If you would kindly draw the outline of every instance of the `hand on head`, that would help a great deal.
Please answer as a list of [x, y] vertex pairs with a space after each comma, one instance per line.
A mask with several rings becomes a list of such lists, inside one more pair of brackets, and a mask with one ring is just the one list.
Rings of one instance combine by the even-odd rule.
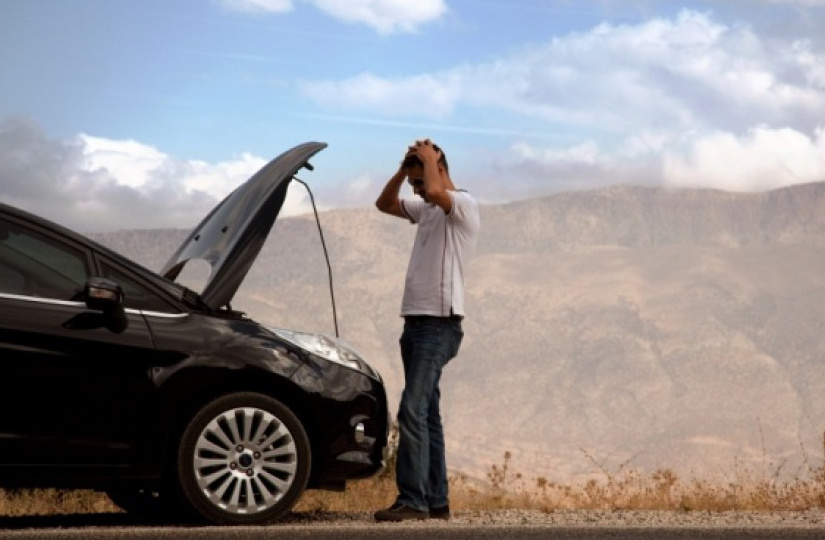
[[438, 162], [441, 158], [442, 153], [438, 147], [432, 143], [431, 139], [422, 139], [409, 146], [402, 162], [402, 167], [408, 167], [414, 165], [423, 165], [424, 161], [432, 160]]
[[422, 161], [426, 159], [434, 159], [436, 162], [440, 158], [441, 152], [429, 139], [424, 139], [422, 140], [416, 141], [414, 148], [416, 154]]

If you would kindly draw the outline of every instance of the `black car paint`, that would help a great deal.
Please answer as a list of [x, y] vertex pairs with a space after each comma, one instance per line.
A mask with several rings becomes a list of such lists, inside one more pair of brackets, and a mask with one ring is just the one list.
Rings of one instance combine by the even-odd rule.
[[[119, 483], [151, 483], [160, 479], [184, 423], [203, 403], [232, 391], [259, 391], [277, 398], [290, 407], [304, 424], [313, 452], [309, 487], [338, 486], [345, 479], [369, 476], [380, 469], [387, 436], [387, 403], [381, 379], [321, 359], [280, 338], [264, 327], [234, 311], [209, 309], [195, 294], [83, 236], [31, 214], [0, 203], [0, 218], [32, 228], [59, 242], [71, 244], [84, 251], [93, 275], [101, 275], [104, 265], [131, 277], [163, 300], [170, 308], [161, 312], [130, 308], [127, 299], [125, 328], [111, 328], [110, 315], [90, 310], [83, 301], [47, 299], [0, 293], [0, 486], [106, 487]], [[367, 433], [377, 442], [367, 451], [354, 439], [354, 419], [367, 418]]]

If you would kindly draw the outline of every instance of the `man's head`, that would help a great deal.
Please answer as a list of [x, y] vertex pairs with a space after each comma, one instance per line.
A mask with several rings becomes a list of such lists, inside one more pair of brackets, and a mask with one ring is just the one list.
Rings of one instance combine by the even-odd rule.
[[414, 193], [422, 198], [425, 202], [429, 202], [426, 192], [424, 182], [424, 172], [423, 165], [419, 164], [413, 164], [406, 168], [408, 176], [408, 182]]
[[[416, 165], [423, 168], [423, 164], [420, 158], [416, 154], [411, 154], [405, 158], [402, 164], [403, 168], [407, 169]], [[441, 149], [438, 145], [432, 144], [433, 149], [441, 155], [437, 163], [443, 167], [444, 171], [448, 173], [449, 172], [449, 168], [445, 153]]]
[[424, 181], [424, 162], [419, 155], [419, 151], [423, 149], [422, 147], [427, 147], [429, 152], [434, 152], [438, 157], [438, 174], [441, 178], [441, 184], [452, 186], [450, 179], [449, 165], [447, 165], [447, 157], [438, 145], [431, 143], [429, 139], [425, 139], [420, 141], [416, 141], [414, 145], [409, 147], [407, 155], [401, 164], [414, 193], [420, 197], [426, 202], [431, 202]]
[[[406, 156], [402, 164], [414, 193], [419, 196], [426, 202], [430, 202], [424, 183], [424, 166], [423, 162], [415, 152], [414, 147], [410, 147], [410, 154]], [[432, 144], [432, 148], [439, 154], [438, 164], [439, 174], [448, 176], [449, 172], [449, 168], [445, 154], [436, 144]], [[418, 141], [415, 146], [423, 144], [430, 144], [429, 141]]]

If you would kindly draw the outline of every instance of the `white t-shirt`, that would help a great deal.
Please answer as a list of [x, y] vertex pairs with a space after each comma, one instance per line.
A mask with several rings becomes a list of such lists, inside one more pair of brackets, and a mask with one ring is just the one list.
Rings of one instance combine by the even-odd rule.
[[441, 207], [420, 200], [404, 199], [400, 201], [402, 210], [414, 225], [418, 227], [407, 273], [401, 311], [401, 315], [426, 315], [446, 317], [452, 314], [464, 316], [464, 271], [468, 261], [471, 249], [475, 245], [480, 227], [478, 203], [465, 191], [446, 191], [452, 197], [452, 209], [447, 215]]

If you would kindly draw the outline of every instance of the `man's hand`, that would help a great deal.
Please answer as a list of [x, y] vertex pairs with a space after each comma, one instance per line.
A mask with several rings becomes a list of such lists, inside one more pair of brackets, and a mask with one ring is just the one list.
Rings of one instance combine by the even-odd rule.
[[[417, 140], [413, 145], [409, 146], [394, 176], [390, 179], [376, 202], [377, 208], [382, 212], [400, 217], [409, 219], [400, 202], [399, 191], [405, 180], [411, 179], [410, 174], [416, 174], [414, 190], [425, 202], [441, 207], [448, 215], [452, 208], [452, 199], [447, 190], [453, 188], [446, 171], [441, 168], [440, 161], [444, 155], [437, 149], [429, 139]], [[409, 158], [415, 156], [414, 164], [409, 162]]]
[[415, 145], [416, 155], [422, 163], [424, 172], [423, 179], [424, 183], [422, 197], [427, 203], [434, 204], [442, 208], [445, 213], [449, 214], [452, 208], [452, 199], [447, 190], [451, 187], [446, 170], [441, 168], [440, 161], [443, 156], [442, 152], [435, 147], [429, 139], [416, 141]]
[[398, 173], [403, 174], [405, 178], [409, 176], [409, 172], [406, 165], [409, 157], [417, 155], [417, 150], [415, 144], [407, 147], [408, 148], [399, 164], [399, 168]]
[[[427, 162], [438, 163], [438, 161], [441, 157], [441, 152], [435, 149], [429, 139], [425, 139], [421, 141], [417, 141], [414, 145], [410, 147], [410, 151], [417, 155], [422, 162]], [[407, 155], [411, 155], [409, 151]]]

